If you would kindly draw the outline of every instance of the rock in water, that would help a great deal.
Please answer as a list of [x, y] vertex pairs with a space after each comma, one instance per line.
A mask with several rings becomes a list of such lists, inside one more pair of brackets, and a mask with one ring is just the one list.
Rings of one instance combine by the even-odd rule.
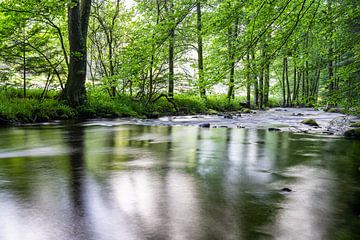
[[281, 191], [285, 192], [289, 192], [293, 191], [289, 188], [285, 187], [286, 188], [282, 188]]
[[198, 127], [205, 128], [210, 128], [210, 123], [203, 123], [198, 125], [200, 126]]
[[301, 123], [311, 126], [315, 127], [319, 127], [318, 123], [313, 119], [306, 119], [302, 121], [301, 122]]
[[268, 128], [268, 131], [282, 131], [278, 128]]
[[360, 128], [355, 128], [357, 129], [351, 129], [346, 131], [344, 134], [345, 137], [351, 139], [356, 139], [360, 140]]

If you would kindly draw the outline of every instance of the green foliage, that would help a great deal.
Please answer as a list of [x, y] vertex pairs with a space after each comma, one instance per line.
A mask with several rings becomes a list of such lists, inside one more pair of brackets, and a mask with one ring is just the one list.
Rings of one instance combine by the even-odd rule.
[[56, 100], [48, 98], [40, 102], [35, 96], [40, 91], [33, 91], [32, 94], [33, 98], [28, 98], [26, 99], [17, 97], [18, 91], [16, 90], [6, 92], [1, 90], [0, 97], [0, 120], [8, 122], [24, 122], [26, 123], [47, 121], [51, 120], [60, 119], [58, 120], [72, 119], [77, 115], [75, 110]]

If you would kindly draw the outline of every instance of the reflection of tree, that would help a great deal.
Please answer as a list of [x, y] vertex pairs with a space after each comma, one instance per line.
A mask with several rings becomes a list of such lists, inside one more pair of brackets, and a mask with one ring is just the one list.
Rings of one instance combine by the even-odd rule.
[[72, 204], [73, 210], [73, 234], [77, 235], [81, 235], [81, 238], [86, 239], [92, 239], [90, 231], [86, 222], [86, 209], [85, 202], [86, 204], [85, 188], [84, 184], [86, 175], [84, 154], [85, 150], [84, 142], [85, 132], [85, 128], [78, 126], [71, 126], [66, 133], [66, 137], [68, 146], [70, 150], [69, 153], [69, 196]]
[[66, 140], [67, 138], [67, 143], [70, 150], [69, 158], [70, 174], [70, 183], [69, 181], [70, 193], [71, 199], [74, 205], [78, 212], [82, 214], [84, 210], [83, 201], [83, 188], [84, 166], [84, 129], [81, 127], [72, 127], [68, 129]]

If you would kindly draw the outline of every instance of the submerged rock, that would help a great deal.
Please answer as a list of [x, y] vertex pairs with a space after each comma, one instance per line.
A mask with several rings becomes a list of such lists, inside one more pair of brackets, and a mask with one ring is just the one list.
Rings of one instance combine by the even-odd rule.
[[292, 116], [304, 116], [304, 114], [302, 113], [293, 113]]
[[301, 123], [311, 126], [315, 127], [319, 127], [318, 123], [313, 119], [303, 119], [305, 120], [301, 121]]
[[360, 128], [355, 128], [357, 129], [352, 129], [345, 131], [344, 136], [347, 138], [352, 139], [356, 139], [360, 140]]

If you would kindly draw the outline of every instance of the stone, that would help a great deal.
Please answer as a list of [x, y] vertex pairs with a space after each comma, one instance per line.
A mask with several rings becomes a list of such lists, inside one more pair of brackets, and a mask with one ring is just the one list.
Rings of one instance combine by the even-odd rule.
[[203, 123], [198, 125], [200, 126], [198, 127], [205, 128], [210, 128], [210, 123]]
[[286, 192], [291, 192], [293, 191], [289, 188], [285, 187], [286, 188], [282, 188], [281, 191]]
[[245, 108], [240, 111], [243, 113], [247, 113], [245, 114], [251, 113], [251, 110], [249, 108]]
[[313, 119], [303, 119], [305, 120], [301, 121], [301, 123], [311, 126], [315, 127], [319, 127], [318, 123]]
[[345, 131], [344, 135], [346, 137], [344, 138], [352, 139], [356, 139], [360, 140], [360, 128], [354, 128], [356, 129], [352, 129]]
[[268, 128], [268, 131], [282, 131], [278, 128]]

